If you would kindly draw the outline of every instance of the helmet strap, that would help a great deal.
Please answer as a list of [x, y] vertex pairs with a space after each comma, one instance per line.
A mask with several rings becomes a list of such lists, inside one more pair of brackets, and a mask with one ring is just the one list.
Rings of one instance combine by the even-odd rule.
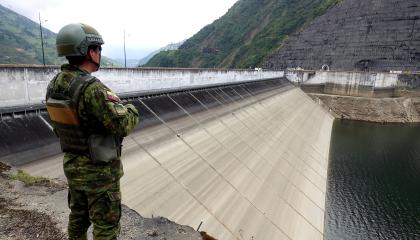
[[92, 63], [96, 66], [96, 71], [98, 71], [100, 67], [101, 55], [101, 53], [98, 54], [100, 54], [99, 57], [99, 62], [97, 62], [93, 61], [93, 60], [88, 52], [88, 58], [87, 60]]
[[91, 59], [88, 60], [93, 63], [97, 68], [96, 67], [96, 71], [98, 71], [100, 67], [100, 62], [101, 57], [99, 58], [99, 62], [95, 62]]

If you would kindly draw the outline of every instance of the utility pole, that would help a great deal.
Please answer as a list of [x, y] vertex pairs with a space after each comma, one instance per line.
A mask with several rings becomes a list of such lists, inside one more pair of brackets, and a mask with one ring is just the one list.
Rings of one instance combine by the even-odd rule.
[[127, 68], [126, 59], [126, 44], [125, 46], [126, 37], [125, 28], [124, 30], [124, 67]]
[[41, 40], [42, 54], [43, 64], [45, 67], [45, 60], [44, 47], [43, 36], [42, 27], [40, 13], [39, 11], [39, 18], [40, 32]]

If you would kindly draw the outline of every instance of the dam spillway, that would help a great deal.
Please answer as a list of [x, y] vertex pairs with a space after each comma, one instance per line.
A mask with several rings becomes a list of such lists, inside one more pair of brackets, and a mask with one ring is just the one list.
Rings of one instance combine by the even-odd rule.
[[[280, 90], [268, 93], [275, 95], [256, 102], [229, 103], [221, 109], [209, 110], [196, 116], [192, 115], [150, 130], [153, 137], [164, 134], [164, 138], [153, 145], [154, 139], [147, 140], [149, 134], [143, 132], [134, 133], [126, 144], [127, 153], [125, 165], [130, 170], [122, 181], [122, 187], [127, 186], [126, 203], [147, 216], [154, 215], [166, 216], [182, 224], [197, 226], [203, 221], [203, 229], [219, 239], [257, 238], [266, 239], [322, 239], [323, 227], [325, 185], [329, 136], [328, 131], [321, 131], [326, 140], [313, 143], [321, 138], [318, 125], [304, 126], [316, 118], [323, 127], [330, 129], [324, 118], [333, 119], [322, 108], [314, 109], [306, 104], [312, 102], [298, 89]], [[294, 123], [299, 114], [308, 114], [313, 116]], [[291, 114], [290, 109], [297, 110], [299, 105], [306, 106]], [[305, 131], [318, 133], [308, 137]], [[278, 108], [279, 103], [283, 105], [283, 109]], [[139, 179], [138, 175], [146, 177]]]
[[[142, 114], [144, 120], [132, 134], [125, 139], [122, 159], [125, 171], [121, 183], [124, 203], [146, 217], [163, 216], [178, 223], [200, 228], [219, 239], [322, 239], [324, 230], [325, 195], [328, 160], [328, 153], [333, 117], [297, 88], [284, 79], [279, 79], [250, 84], [211, 88], [131, 99]], [[36, 162], [27, 161], [28, 156], [35, 156], [36, 149], [44, 149], [40, 152], [50, 152], [38, 141], [32, 144], [30, 139], [45, 139], [49, 148], [54, 148], [54, 143], [49, 143], [48, 120], [43, 113], [37, 116], [15, 117], [16, 129], [28, 127], [33, 123], [42, 130], [40, 136], [35, 129], [33, 135], [21, 138], [28, 143], [29, 148], [21, 159], [20, 167], [32, 174], [53, 177], [63, 177], [61, 154], [40, 154]], [[10, 161], [19, 156], [17, 147]]]
[[[231, 81], [225, 77], [243, 73], [194, 70], [190, 72], [174, 73], [170, 70], [163, 70], [171, 76], [179, 76], [166, 83], [177, 87], [161, 90], [125, 92], [120, 94], [125, 100], [133, 103], [140, 111], [142, 120], [133, 133], [124, 140], [123, 161], [125, 174], [121, 181], [124, 203], [146, 217], [164, 216], [174, 221], [200, 229], [219, 239], [353, 239], [358, 237], [416, 239], [420, 236], [419, 207], [418, 183], [417, 178], [419, 171], [417, 145], [410, 137], [417, 136], [416, 127], [411, 125], [371, 124], [366, 131], [358, 127], [341, 133], [338, 127], [342, 121], [333, 118], [333, 114], [277, 73], [277, 78], [257, 79], [264, 75], [250, 71], [238, 77], [239, 81]], [[24, 91], [31, 94], [13, 100], [25, 105], [12, 108], [1, 109], [0, 148], [0, 160], [19, 167], [34, 175], [63, 179], [62, 158], [57, 139], [53, 134], [47, 114], [37, 101], [36, 93], [41, 91], [28, 88]], [[189, 88], [178, 84], [181, 75], [191, 83], [200, 79], [212, 79], [216, 83], [203, 86], [199, 84]], [[363, 88], [340, 87], [337, 79], [336, 89], [358, 89], [357, 94], [372, 94]], [[363, 80], [362, 84], [376, 84], [383, 77], [368, 73], [373, 82]], [[391, 73], [391, 78], [399, 85], [407, 86], [406, 76], [397, 78]], [[415, 78], [408, 85], [411, 96], [417, 94]], [[384, 137], [390, 126], [397, 133]], [[34, 81], [27, 77], [25, 86], [33, 86]], [[358, 192], [374, 185], [373, 191]], [[400, 155], [395, 149], [409, 149]], [[402, 170], [396, 175], [392, 170], [397, 167]], [[362, 143], [368, 137], [372, 143]], [[9, 99], [1, 99], [5, 103], [10, 103]], [[390, 219], [382, 216], [398, 216]], [[41, 86], [46, 81], [37, 81]], [[345, 156], [334, 155], [343, 152]], [[130, 86], [139, 85], [135, 81]], [[119, 85], [117, 78], [113, 83]], [[385, 94], [393, 93], [387, 89]]]

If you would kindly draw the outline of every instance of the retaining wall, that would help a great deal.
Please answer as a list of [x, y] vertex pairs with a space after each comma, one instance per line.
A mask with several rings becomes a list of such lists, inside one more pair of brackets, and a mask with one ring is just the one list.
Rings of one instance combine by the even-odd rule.
[[[192, 87], [199, 87], [209, 85], [260, 80], [258, 79], [278, 78], [283, 76], [283, 72], [279, 71], [243, 70], [197, 69], [133, 68], [134, 69], [114, 68], [104, 68], [92, 74], [97, 77], [117, 93], [120, 94], [131, 92], [144, 92], [160, 90], [185, 88]], [[44, 99], [48, 83], [59, 71], [59, 67], [53, 66], [44, 67], [26, 66], [0, 66], [0, 108], [41, 104]]]
[[292, 70], [286, 72], [286, 78], [291, 81], [299, 85], [307, 92], [332, 94], [353, 96], [376, 97], [394, 97], [410, 95], [411, 96], [415, 96], [420, 95], [418, 90], [420, 85], [420, 74], [416, 73], [388, 72], [375, 72], [325, 71]]

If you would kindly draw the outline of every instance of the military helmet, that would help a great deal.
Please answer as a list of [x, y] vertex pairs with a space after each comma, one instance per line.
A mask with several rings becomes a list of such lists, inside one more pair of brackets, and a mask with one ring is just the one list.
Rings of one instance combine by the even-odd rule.
[[86, 56], [87, 52], [89, 46], [94, 45], [100, 45], [105, 44], [100, 34], [92, 27], [86, 24], [80, 23], [75, 23], [73, 24], [69, 24], [63, 27], [59, 32], [56, 39], [56, 45], [58, 56]]

